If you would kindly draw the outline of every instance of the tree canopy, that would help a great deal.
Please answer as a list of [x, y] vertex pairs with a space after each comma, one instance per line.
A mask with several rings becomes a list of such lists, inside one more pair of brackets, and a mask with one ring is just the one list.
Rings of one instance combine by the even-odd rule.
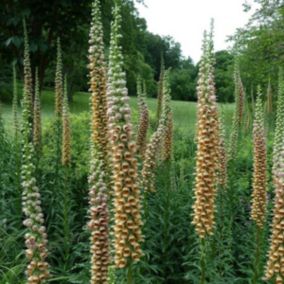
[[284, 33], [284, 1], [280, 0], [265, 1], [261, 0], [255, 0], [252, 2], [245, 2], [244, 9], [248, 12], [251, 8], [251, 3], [257, 5], [257, 9], [251, 18], [248, 25], [243, 28], [238, 30], [231, 38], [234, 45], [233, 48], [234, 53], [238, 56], [242, 75], [246, 88], [256, 90], [256, 86], [259, 84], [266, 88], [266, 87], [270, 79], [275, 89], [277, 80], [278, 68], [284, 64], [284, 47], [283, 43]]
[[[10, 99], [10, 82], [12, 82], [12, 70], [11, 63], [16, 61], [19, 74], [22, 74], [23, 42], [23, 19], [26, 20], [30, 43], [30, 49], [33, 72], [38, 67], [41, 87], [53, 87], [54, 79], [57, 37], [60, 37], [63, 51], [64, 72], [68, 74], [70, 91], [88, 90], [87, 61], [88, 37], [91, 17], [90, 13], [92, 0], [78, 1], [74, 0], [42, 1], [28, 0], [24, 1], [4, 0], [0, 12], [0, 78], [4, 85], [0, 86], [2, 96], [6, 94], [6, 99]], [[182, 54], [180, 44], [171, 37], [157, 35], [148, 31], [145, 19], [140, 17], [135, 6], [135, 0], [121, 0], [123, 4], [122, 15], [123, 19], [122, 26], [122, 45], [127, 76], [127, 85], [130, 95], [136, 95], [136, 79], [139, 74], [146, 82], [149, 96], [156, 96], [162, 55], [164, 59], [166, 68], [171, 68], [170, 79], [174, 99], [191, 100], [196, 100], [195, 92], [197, 69], [190, 58], [185, 58]], [[232, 97], [229, 76], [230, 69], [226, 68], [230, 62], [228, 53], [224, 52], [217, 55], [216, 75], [217, 87], [220, 87], [220, 100], [227, 101]], [[104, 30], [105, 51], [108, 55], [110, 35], [110, 25], [112, 18], [112, 8], [115, 0], [101, 0], [103, 26]]]

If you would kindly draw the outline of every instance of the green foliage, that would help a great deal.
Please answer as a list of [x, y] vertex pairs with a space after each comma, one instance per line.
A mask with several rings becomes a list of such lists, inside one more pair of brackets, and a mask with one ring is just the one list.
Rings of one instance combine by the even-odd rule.
[[[267, 1], [253, 0], [253, 2], [257, 3], [257, 9], [251, 17], [249, 24], [243, 28], [238, 29], [236, 33], [231, 38], [234, 44], [234, 51], [239, 58], [245, 86], [249, 88], [253, 87], [255, 90], [257, 85], [267, 85], [270, 77], [273, 88], [277, 86], [277, 75], [279, 66], [283, 65], [284, 61], [282, 43], [284, 23], [284, 16], [283, 1]], [[246, 5], [244, 10], [249, 11], [250, 10], [250, 6]]]
[[170, 76], [170, 82], [172, 93], [172, 98], [174, 99], [195, 101], [196, 99], [195, 91], [196, 87], [196, 82], [197, 70], [192, 61], [189, 57], [187, 60], [182, 60], [179, 66], [175, 68], [171, 69]]
[[[137, 284], [152, 283], [179, 283], [183, 284], [198, 283], [199, 275], [198, 242], [191, 223], [192, 215], [193, 189], [196, 145], [194, 141], [195, 123], [195, 104], [175, 101], [171, 104], [175, 119], [174, 142], [174, 155], [170, 172], [167, 164], [161, 164], [158, 169], [157, 192], [152, 194], [145, 194], [143, 202], [143, 216], [144, 222], [143, 233], [145, 237], [143, 248], [145, 255], [135, 267], [133, 272]], [[51, 117], [54, 93], [50, 92], [43, 92], [43, 119], [44, 123], [43, 140], [43, 152], [38, 166], [37, 177], [42, 196], [42, 203], [48, 232], [51, 273], [51, 283], [79, 283], [84, 284], [89, 282], [89, 235], [86, 229], [88, 201], [88, 189], [87, 178], [89, 171], [89, 129], [90, 121], [89, 114], [81, 111], [88, 108], [88, 95], [80, 92], [74, 96], [74, 103], [70, 105], [76, 114], [70, 117], [73, 136], [72, 147], [72, 164], [67, 172], [60, 166], [56, 174], [54, 156], [54, 144], [56, 133]], [[248, 284], [251, 278], [254, 249], [254, 227], [250, 217], [252, 166], [252, 138], [250, 134], [244, 134], [236, 158], [230, 161], [228, 187], [227, 191], [219, 190], [217, 201], [216, 227], [207, 250], [208, 283], [219, 284]], [[12, 136], [5, 133], [0, 141], [0, 192], [0, 239], [3, 240], [0, 247], [0, 283], [23, 283], [24, 257], [24, 231], [21, 222], [20, 190], [18, 186], [16, 149], [11, 140]], [[223, 105], [226, 126], [229, 130], [234, 105]], [[153, 99], [147, 99], [151, 117], [155, 118], [156, 103]], [[111, 268], [112, 274], [116, 279], [113, 283], [124, 283], [121, 275]], [[270, 133], [268, 146], [269, 160], [271, 164], [272, 133]], [[136, 99], [132, 98], [130, 102], [134, 114], [136, 114]], [[6, 125], [8, 112], [12, 108], [4, 106], [4, 120]], [[265, 228], [264, 240], [268, 240], [268, 224]], [[267, 241], [264, 241], [264, 251], [267, 251]], [[269, 214], [271, 214], [271, 201], [269, 201]], [[133, 121], [136, 125], [138, 116], [135, 116]], [[273, 196], [270, 188], [269, 195]]]
[[220, 102], [233, 102], [234, 100], [234, 92], [233, 79], [232, 81], [233, 75], [233, 66], [234, 64], [233, 59], [233, 55], [227, 51], [225, 50], [221, 50], [223, 51], [217, 51], [215, 54], [215, 58], [216, 62], [215, 67], [215, 78], [217, 93], [217, 100]]

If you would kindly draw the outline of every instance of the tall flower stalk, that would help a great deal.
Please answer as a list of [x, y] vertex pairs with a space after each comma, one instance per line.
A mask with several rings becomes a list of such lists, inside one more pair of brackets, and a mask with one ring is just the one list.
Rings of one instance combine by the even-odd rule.
[[63, 150], [62, 147], [63, 143], [63, 139], [62, 135], [63, 133], [62, 126], [63, 118], [62, 120], [63, 104], [64, 89], [63, 76], [63, 71], [62, 54], [61, 43], [60, 38], [57, 38], [57, 51], [56, 60], [55, 83], [55, 101], [54, 110], [55, 114], [54, 127], [55, 134], [54, 135], [54, 154], [55, 184], [59, 185], [58, 184], [59, 180], [58, 181], [59, 171], [60, 166], [62, 163], [62, 154]]
[[163, 88], [163, 92], [162, 110], [157, 129], [152, 136], [149, 143], [148, 142], [147, 148], [145, 154], [144, 162], [142, 170], [142, 180], [143, 186], [145, 191], [150, 192], [155, 192], [155, 181], [157, 165], [158, 160], [157, 156], [159, 153], [159, 149], [163, 146], [163, 142], [165, 137], [165, 132], [166, 134], [168, 120], [170, 112], [170, 90], [168, 77], [169, 75], [167, 70], [164, 75], [163, 81], [164, 83]]
[[208, 236], [213, 234], [215, 222], [215, 202], [217, 182], [217, 175], [219, 167], [219, 160], [218, 162], [220, 141], [218, 112], [216, 100], [214, 77], [214, 63], [215, 61], [213, 53], [213, 23], [212, 21], [211, 30], [208, 37], [205, 31], [203, 43], [203, 52], [199, 71], [197, 91], [198, 100], [197, 109], [197, 144], [196, 167], [195, 185], [194, 194], [195, 198], [193, 208], [193, 223], [200, 242], [200, 284], [206, 283], [206, 271], [207, 269], [206, 258], [208, 243]]
[[251, 213], [251, 217], [254, 221], [256, 225], [255, 234], [255, 254], [253, 268], [253, 276], [252, 283], [259, 283], [260, 273], [261, 254], [262, 246], [263, 228], [265, 223], [266, 209], [266, 192], [267, 188], [266, 167], [266, 141], [265, 134], [264, 117], [264, 113], [261, 96], [261, 91], [259, 86], [258, 92], [258, 96], [256, 102], [255, 111], [255, 115], [253, 127], [254, 162], [253, 181], [252, 206]]
[[13, 120], [14, 134], [15, 144], [18, 144], [19, 140], [19, 126], [18, 107], [18, 99], [17, 84], [17, 80], [16, 65], [14, 62], [12, 67], [13, 71], [13, 95], [12, 108]]
[[167, 123], [165, 133], [163, 149], [163, 160], [166, 161], [170, 161], [172, 157], [173, 145], [173, 114], [171, 110], [170, 109], [168, 115], [167, 119]]
[[283, 69], [279, 68], [278, 96], [276, 118], [276, 123], [274, 136], [273, 159], [273, 166], [272, 168], [273, 180], [275, 188], [275, 192], [273, 216], [270, 246], [266, 265], [265, 278], [267, 280], [274, 279], [275, 283], [280, 284], [284, 284], [284, 267], [283, 263], [284, 255], [284, 251], [283, 247], [284, 241], [284, 145], [283, 141], [284, 135], [284, 80]]
[[61, 42], [59, 37], [57, 40], [57, 58], [56, 65], [55, 84], [55, 113], [56, 117], [58, 120], [60, 119], [62, 115], [63, 97], [64, 88], [63, 85], [63, 68], [62, 57]]
[[137, 81], [137, 92], [139, 111], [139, 122], [136, 141], [137, 147], [137, 151], [140, 155], [143, 158], [145, 154], [147, 141], [147, 133], [149, 125], [149, 112], [148, 107], [146, 101], [146, 87], [145, 85], [142, 91], [142, 84], [141, 79], [140, 77]]
[[219, 128], [220, 130], [219, 135], [220, 135], [219, 140], [219, 158], [218, 156], [219, 164], [218, 177], [220, 186], [224, 189], [225, 188], [227, 187], [228, 176], [227, 175], [227, 159], [226, 140], [225, 129], [224, 124], [224, 120], [222, 115], [220, 115], [219, 124]]
[[206, 34], [205, 33], [203, 45], [203, 53], [199, 70], [197, 91], [198, 95], [197, 132], [197, 153], [196, 162], [195, 193], [195, 200], [193, 210], [194, 212], [193, 223], [198, 236], [202, 239], [213, 233], [215, 212], [216, 179], [216, 175], [218, 168], [219, 128], [218, 124], [217, 109], [214, 80], [213, 73], [213, 69], [210, 49]]
[[91, 169], [91, 173], [89, 177], [89, 207], [90, 205], [89, 213], [90, 219], [88, 226], [91, 233], [90, 241], [91, 245], [90, 249], [91, 253], [91, 284], [101, 284], [108, 283], [108, 269], [110, 261], [109, 248], [109, 228], [108, 193], [104, 175], [103, 164], [99, 154], [94, 147], [92, 151]]
[[277, 160], [278, 166], [275, 168], [274, 175], [275, 194], [271, 237], [270, 245], [266, 267], [265, 276], [265, 280], [269, 280], [273, 279], [276, 284], [284, 284], [284, 267], [283, 263], [284, 257], [284, 250], [283, 246], [284, 242], [284, 142], [283, 144], [284, 134], [282, 137], [282, 142], [281, 146], [277, 150], [278, 159]]
[[138, 261], [142, 255], [142, 252], [140, 244], [142, 240], [141, 228], [142, 224], [141, 216], [140, 191], [138, 184], [137, 163], [136, 156], [136, 143], [132, 140], [133, 135], [132, 128], [128, 92], [126, 86], [126, 75], [123, 69], [123, 59], [120, 42], [121, 34], [121, 7], [116, 3], [113, 12], [114, 20], [111, 26], [111, 35], [107, 89], [108, 97], [109, 137], [111, 145], [111, 153], [113, 172], [114, 198], [114, 236], [115, 264], [117, 268], [121, 268], [128, 267], [128, 283], [132, 283], [131, 280], [132, 276], [131, 272], [132, 262]]
[[234, 76], [235, 92], [235, 110], [233, 120], [231, 133], [230, 137], [229, 154], [229, 159], [231, 159], [235, 157], [238, 145], [238, 142], [244, 115], [244, 107], [245, 95], [240, 73], [238, 61], [235, 64]]
[[162, 54], [161, 57], [161, 63], [159, 79], [158, 86], [157, 106], [157, 121], [158, 123], [162, 112], [163, 96], [163, 91], [164, 81], [163, 83], [165, 70], [164, 58]]
[[102, 22], [101, 17], [100, 5], [99, 1], [95, 1], [93, 5], [92, 14], [92, 19], [89, 37], [89, 66], [88, 64], [89, 71], [91, 98], [91, 103], [92, 117], [91, 122], [92, 138], [92, 142], [97, 145], [100, 149], [99, 150], [102, 155], [103, 160], [103, 166], [105, 169], [107, 162], [108, 157], [107, 136], [107, 107], [106, 84], [107, 83], [106, 76], [106, 66], [104, 53], [103, 30]]
[[[21, 172], [22, 196], [22, 206], [25, 218], [24, 223], [27, 229], [25, 236], [26, 252], [26, 256], [28, 263], [26, 270], [27, 279], [27, 283], [30, 284], [44, 283], [49, 276], [47, 259], [47, 236], [44, 224], [44, 219], [41, 207], [41, 197], [39, 191], [39, 189], [36, 184], [35, 173], [35, 167], [33, 162], [34, 158], [34, 147], [31, 139], [32, 135], [32, 119], [31, 99], [30, 76], [25, 73], [23, 106], [23, 131], [22, 135], [23, 139], [22, 161]], [[24, 66], [24, 70], [30, 70], [29, 56], [25, 51], [25, 57], [24, 64], [28, 64], [28, 66]], [[27, 35], [25, 29], [25, 48], [27, 45]]]
[[267, 89], [266, 107], [266, 112], [267, 114], [271, 114], [273, 110], [273, 92], [272, 90], [270, 78], [269, 77]]
[[36, 152], [39, 152], [41, 148], [41, 138], [42, 134], [41, 119], [41, 112], [40, 93], [39, 86], [38, 69], [36, 69], [35, 76], [35, 90], [34, 101], [33, 120], [33, 139], [34, 147]]
[[90, 98], [91, 112], [91, 157], [89, 181], [89, 215], [90, 219], [88, 225], [91, 234], [90, 238], [91, 266], [91, 284], [99, 284], [108, 283], [108, 268], [110, 263], [109, 242], [109, 216], [108, 203], [109, 189], [106, 184], [107, 176], [106, 166], [108, 156], [107, 139], [107, 122], [106, 87], [106, 72], [104, 56], [103, 35], [103, 29], [101, 19], [101, 11], [100, 2], [97, 0], [93, 2], [92, 11], [92, 19], [90, 31], [89, 42], [90, 46], [89, 51], [89, 63], [91, 99]]
[[266, 193], [267, 189], [266, 166], [266, 144], [264, 122], [264, 116], [262, 103], [261, 96], [261, 91], [259, 88], [256, 104], [255, 111], [255, 115], [253, 129], [254, 158], [253, 186], [252, 202], [252, 206], [251, 217], [260, 228], [263, 228], [265, 220], [266, 208]]
[[[24, 83], [24, 95], [23, 95], [26, 101], [26, 106], [28, 109], [28, 118], [27, 116], [28, 121], [31, 125], [31, 130], [33, 127], [33, 88], [32, 75], [30, 58], [29, 47], [29, 43], [26, 24], [25, 20], [23, 21], [24, 33]], [[32, 130], [30, 134], [29, 140], [32, 141]]]
[[62, 155], [61, 159], [63, 167], [64, 166], [69, 166], [71, 162], [71, 136], [70, 121], [70, 117], [68, 101], [67, 86], [67, 76], [65, 76], [64, 85], [63, 101], [62, 110]]
[[274, 134], [273, 156], [273, 166], [272, 171], [274, 177], [279, 165], [279, 153], [282, 146], [283, 141], [284, 127], [284, 78], [283, 69], [281, 68], [279, 69], [278, 88], [278, 96], [277, 105], [276, 118], [276, 122]]

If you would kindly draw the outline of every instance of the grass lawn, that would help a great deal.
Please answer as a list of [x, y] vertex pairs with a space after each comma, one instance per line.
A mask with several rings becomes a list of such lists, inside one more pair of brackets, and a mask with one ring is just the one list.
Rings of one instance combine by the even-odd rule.
[[[194, 133], [196, 118], [196, 102], [172, 101], [172, 106], [174, 117], [175, 129], [179, 129], [181, 131], [186, 135], [193, 135]], [[53, 116], [54, 106], [54, 91], [43, 91], [41, 97], [42, 108], [43, 124], [44, 124]], [[74, 96], [70, 108], [72, 114], [78, 114], [85, 111], [89, 111], [89, 93], [81, 92], [77, 92]], [[12, 118], [11, 105], [3, 104], [3, 115], [5, 126], [9, 133], [12, 129]], [[220, 108], [221, 108], [224, 114], [225, 120], [226, 125], [229, 126], [231, 124], [234, 105], [232, 104], [220, 104]], [[147, 101], [150, 111], [151, 122], [154, 122], [156, 114], [156, 99], [148, 98]], [[137, 121], [138, 114], [137, 109], [137, 102], [136, 97], [131, 97], [130, 102], [131, 105], [134, 123]]]

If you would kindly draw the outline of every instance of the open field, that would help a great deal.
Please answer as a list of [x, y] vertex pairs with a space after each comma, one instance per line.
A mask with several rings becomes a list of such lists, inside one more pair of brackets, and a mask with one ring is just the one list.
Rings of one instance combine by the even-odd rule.
[[[194, 135], [194, 132], [196, 120], [196, 102], [175, 101], [171, 101], [171, 105], [174, 115], [174, 124], [176, 129], [182, 132], [187, 135]], [[54, 91], [42, 91], [41, 99], [43, 123], [44, 125], [53, 117], [54, 113]], [[70, 106], [71, 113], [75, 115], [80, 113], [89, 111], [89, 94], [84, 92], [78, 92], [73, 96], [73, 101]], [[228, 127], [231, 125], [234, 106], [234, 104], [220, 104], [220, 108], [224, 115], [226, 126]], [[10, 105], [5, 104], [1, 107], [3, 107], [3, 116], [6, 127], [9, 133], [12, 126], [12, 114]], [[156, 111], [157, 103], [156, 99], [148, 98], [147, 103], [150, 111], [150, 115], [152, 124], [154, 124], [156, 116]], [[137, 105], [137, 101], [136, 97], [130, 97], [130, 103], [132, 110], [133, 123], [137, 123], [138, 114]]]

